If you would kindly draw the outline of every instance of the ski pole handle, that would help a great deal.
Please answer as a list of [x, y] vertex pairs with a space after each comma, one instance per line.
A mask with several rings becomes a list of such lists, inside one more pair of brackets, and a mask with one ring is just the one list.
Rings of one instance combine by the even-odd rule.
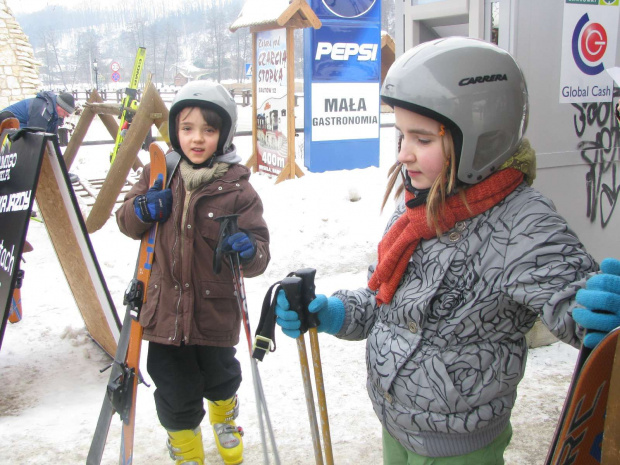
[[239, 230], [238, 226], [237, 219], [240, 215], [236, 214], [221, 216], [214, 219], [220, 223], [220, 232], [230, 235], [237, 233]]
[[227, 237], [239, 231], [237, 220], [239, 214], [230, 214], [232, 215], [221, 216], [214, 219], [220, 223], [220, 227], [216, 249], [214, 250], [213, 261], [213, 270], [215, 274], [219, 274], [221, 270], [221, 264], [224, 253], [223, 247], [224, 247], [223, 241]]
[[309, 304], [316, 298], [315, 289], [315, 282], [316, 269], [310, 268], [306, 268], [295, 271], [294, 275], [302, 279], [301, 301], [302, 301], [305, 322], [308, 328], [315, 328], [319, 326], [320, 322], [317, 314], [309, 312], [308, 309]]
[[289, 303], [291, 310], [297, 313], [300, 321], [300, 333], [303, 335], [308, 329], [305, 319], [303, 317], [303, 305], [301, 300], [302, 292], [302, 279], [298, 277], [293, 276], [291, 277], [287, 277], [282, 280], [280, 284], [281, 288], [282, 288]]

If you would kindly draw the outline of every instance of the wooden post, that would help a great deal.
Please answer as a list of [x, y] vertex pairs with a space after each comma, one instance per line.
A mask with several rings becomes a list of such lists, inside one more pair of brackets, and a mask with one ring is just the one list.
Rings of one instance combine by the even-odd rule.
[[276, 179], [276, 184], [287, 179], [294, 179], [296, 175], [301, 178], [304, 174], [295, 162], [295, 113], [294, 115], [295, 101], [294, 60], [294, 29], [291, 27], [286, 27], [286, 34], [287, 64], [287, 161], [284, 167]]
[[257, 71], [257, 33], [252, 33], [252, 96], [253, 94], [252, 103], [252, 154], [250, 158], [246, 163], [246, 166], [250, 167], [254, 172], [258, 172], [258, 156], [257, 133], [257, 122], [256, 118], [257, 112], [257, 79], [255, 75]]
[[167, 110], [164, 116], [161, 98], [152, 83], [149, 83], [145, 91], [140, 104], [114, 162], [110, 168], [100, 192], [86, 221], [87, 230], [91, 234], [101, 228], [110, 217], [114, 206], [142, 144], [152, 124], [162, 125], [162, 120], [167, 119]]
[[[64, 153], [64, 158], [68, 171], [77, 156], [77, 153], [83, 141], [89, 127], [95, 117], [96, 113], [88, 104], [83, 111], [76, 127]], [[104, 124], [113, 138], [115, 138], [118, 131], [118, 125], [112, 116], [108, 115], [98, 115]], [[93, 90], [87, 103], [99, 103], [103, 101], [95, 89]]]
[[72, 136], [69, 141], [64, 153], [64, 160], [68, 170], [69, 170], [76, 157], [78, 151], [82, 143], [87, 131], [95, 116], [95, 114], [90, 107], [87, 107], [83, 110]]

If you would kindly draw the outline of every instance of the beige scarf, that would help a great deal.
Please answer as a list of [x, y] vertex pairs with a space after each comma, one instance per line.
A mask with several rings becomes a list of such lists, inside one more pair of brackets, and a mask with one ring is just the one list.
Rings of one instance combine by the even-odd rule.
[[180, 170], [180, 174], [182, 178], [187, 191], [192, 191], [204, 184], [207, 184], [211, 182], [215, 179], [220, 178], [228, 171], [230, 164], [226, 163], [214, 163], [212, 167], [207, 167], [195, 169], [186, 161], [182, 159], [179, 166]]

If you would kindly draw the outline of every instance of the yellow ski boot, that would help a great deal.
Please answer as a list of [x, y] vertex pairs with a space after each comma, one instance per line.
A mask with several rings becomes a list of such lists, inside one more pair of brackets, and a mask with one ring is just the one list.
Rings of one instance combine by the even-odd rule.
[[226, 465], [236, 465], [243, 462], [243, 445], [241, 437], [243, 435], [243, 431], [241, 427], [237, 427], [234, 420], [238, 415], [239, 410], [237, 396], [235, 396], [229, 399], [215, 402], [209, 401], [209, 416], [210, 422], [213, 427], [213, 432], [216, 444], [219, 452]]
[[176, 465], [184, 464], [185, 465], [204, 465], [205, 455], [202, 440], [201, 428], [200, 426], [193, 430], [168, 431], [168, 438], [167, 445], [170, 453], [170, 457], [174, 460]]

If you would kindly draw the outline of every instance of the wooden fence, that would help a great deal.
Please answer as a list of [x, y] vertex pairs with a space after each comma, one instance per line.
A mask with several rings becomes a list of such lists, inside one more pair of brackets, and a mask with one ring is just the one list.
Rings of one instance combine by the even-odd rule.
[[[238, 88], [226, 86], [238, 105], [245, 106], [251, 105], [252, 99], [252, 92], [250, 88]], [[108, 103], [121, 103], [125, 94], [125, 88], [114, 90], [100, 89], [97, 91], [103, 102]], [[57, 93], [64, 92], [69, 92], [78, 101], [89, 101], [93, 92], [92, 88], [87, 90], [56, 90]], [[172, 102], [178, 90], [157, 89], [157, 91], [164, 102], [168, 103]], [[139, 103], [142, 97], [143, 89], [138, 89], [136, 98]]]

